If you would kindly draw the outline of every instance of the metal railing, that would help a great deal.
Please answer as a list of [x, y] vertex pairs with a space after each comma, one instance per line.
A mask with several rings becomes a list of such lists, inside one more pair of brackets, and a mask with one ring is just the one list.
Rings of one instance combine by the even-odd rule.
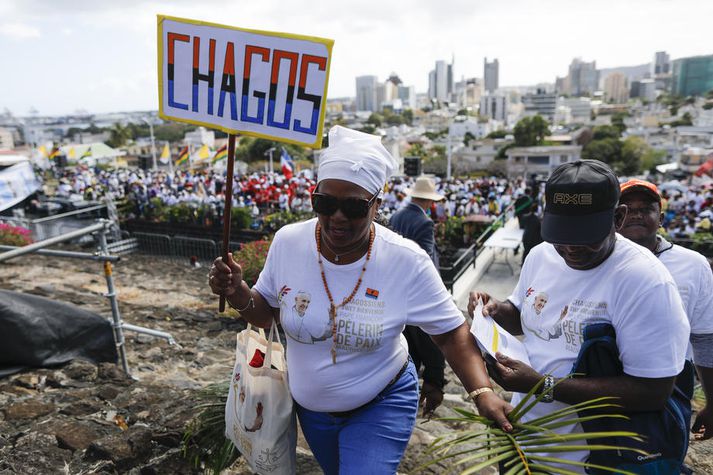
[[[222, 254], [222, 243], [218, 243], [210, 239], [203, 239], [184, 236], [171, 236], [163, 234], [145, 233], [136, 232], [131, 234], [131, 238], [124, 241], [126, 247], [132, 247], [134, 251], [144, 255], [167, 259], [180, 264], [199, 263], [205, 265], [212, 263], [214, 259]], [[231, 241], [229, 246], [231, 251], [238, 251], [243, 243]]]
[[[0, 253], [0, 263], [30, 253], [35, 253], [57, 257], [88, 259], [103, 262], [103, 268], [108, 290], [104, 295], [109, 301], [112, 314], [112, 320], [111, 324], [115, 343], [122, 366], [127, 375], [131, 375], [128, 364], [125, 341], [123, 333], [124, 330], [132, 331], [166, 339], [169, 344], [177, 344], [171, 334], [158, 330], [137, 326], [123, 322], [119, 309], [117, 293], [114, 285], [112, 263], [118, 261], [120, 257], [110, 255], [106, 235], [111, 232], [112, 221], [102, 219], [94, 224], [21, 247], [11, 246], [0, 246], [0, 250], [6, 251]], [[72, 251], [45, 249], [49, 246], [76, 239], [88, 235], [95, 235], [99, 242], [99, 251], [95, 253], [87, 253]]]
[[497, 229], [504, 226], [506, 222], [532, 203], [527, 203], [516, 209], [515, 203], [511, 203], [473, 242], [460, 257], [449, 266], [439, 266], [439, 272], [442, 278], [444, 284], [449, 291], [453, 293], [453, 287], [455, 283], [465, 272], [471, 264], [475, 267], [478, 255], [482, 252], [484, 243], [493, 233]]
[[102, 204], [94, 206], [36, 219], [12, 216], [4, 216], [0, 218], [1, 220], [13, 225], [23, 227], [30, 230], [33, 240], [40, 241], [57, 236], [65, 234], [73, 230], [85, 228], [86, 224], [72, 220], [67, 220], [67, 218], [76, 218], [80, 216], [89, 214], [93, 215], [97, 218], [105, 218], [106, 214], [101, 211], [107, 209], [107, 204]]

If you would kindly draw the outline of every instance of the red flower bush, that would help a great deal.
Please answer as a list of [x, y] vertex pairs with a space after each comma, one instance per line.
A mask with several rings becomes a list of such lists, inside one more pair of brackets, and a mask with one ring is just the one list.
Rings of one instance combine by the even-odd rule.
[[250, 287], [254, 285], [259, 275], [265, 264], [268, 252], [271, 242], [271, 238], [267, 240], [261, 240], [245, 243], [239, 251], [233, 253], [233, 259], [242, 266], [243, 273], [243, 278]]
[[20, 227], [4, 223], [0, 223], [0, 244], [14, 246], [24, 246], [33, 242], [30, 235], [30, 230]]

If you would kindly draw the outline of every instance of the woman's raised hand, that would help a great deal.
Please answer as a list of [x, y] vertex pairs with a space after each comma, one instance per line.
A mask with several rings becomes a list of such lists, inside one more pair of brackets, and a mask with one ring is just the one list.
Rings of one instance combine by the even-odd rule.
[[241, 266], [233, 260], [232, 254], [228, 252], [228, 262], [227, 264], [219, 257], [214, 260], [208, 274], [208, 282], [212, 292], [218, 295], [228, 296], [233, 294], [240, 289], [241, 283], [243, 278], [243, 274]]

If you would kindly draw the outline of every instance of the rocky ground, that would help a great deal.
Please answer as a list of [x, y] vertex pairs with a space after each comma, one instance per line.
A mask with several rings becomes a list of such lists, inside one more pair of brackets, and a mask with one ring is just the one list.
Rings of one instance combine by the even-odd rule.
[[[130, 254], [116, 264], [114, 275], [122, 317], [129, 323], [170, 332], [179, 344], [170, 346], [166, 341], [130, 332], [126, 333], [129, 365], [135, 379], [126, 377], [120, 366], [75, 361], [60, 368], [39, 369], [0, 379], [0, 474], [88, 474], [92, 473], [179, 474], [199, 473], [182, 455], [180, 448], [185, 426], [196, 413], [197, 393], [201, 387], [229, 378], [232, 367], [236, 332], [243, 328], [241, 321], [231, 316], [217, 314], [217, 299], [209, 293], [205, 284], [206, 270]], [[101, 264], [94, 262], [31, 256], [0, 264], [0, 288], [31, 293], [74, 304], [110, 318], [109, 303], [103, 296], [106, 287]], [[424, 450], [434, 438], [458, 428], [454, 423], [419, 419], [399, 472], [409, 473], [425, 461]], [[713, 442], [694, 442], [689, 458], [697, 473], [713, 473]], [[453, 416], [452, 407], [470, 408], [461, 386], [451, 381], [447, 387], [444, 405], [436, 412], [439, 417]], [[304, 440], [300, 438], [298, 453], [299, 474], [321, 474]], [[458, 473], [452, 468], [440, 463], [419, 472], [424, 473]], [[226, 473], [239, 474], [250, 473], [239, 460]]]

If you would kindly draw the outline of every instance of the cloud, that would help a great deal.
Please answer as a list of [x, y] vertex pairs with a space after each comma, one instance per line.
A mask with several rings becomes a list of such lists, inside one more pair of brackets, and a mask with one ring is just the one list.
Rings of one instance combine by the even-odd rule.
[[41, 37], [40, 30], [35, 27], [20, 23], [4, 23], [0, 25], [0, 35], [15, 39], [21, 40]]

